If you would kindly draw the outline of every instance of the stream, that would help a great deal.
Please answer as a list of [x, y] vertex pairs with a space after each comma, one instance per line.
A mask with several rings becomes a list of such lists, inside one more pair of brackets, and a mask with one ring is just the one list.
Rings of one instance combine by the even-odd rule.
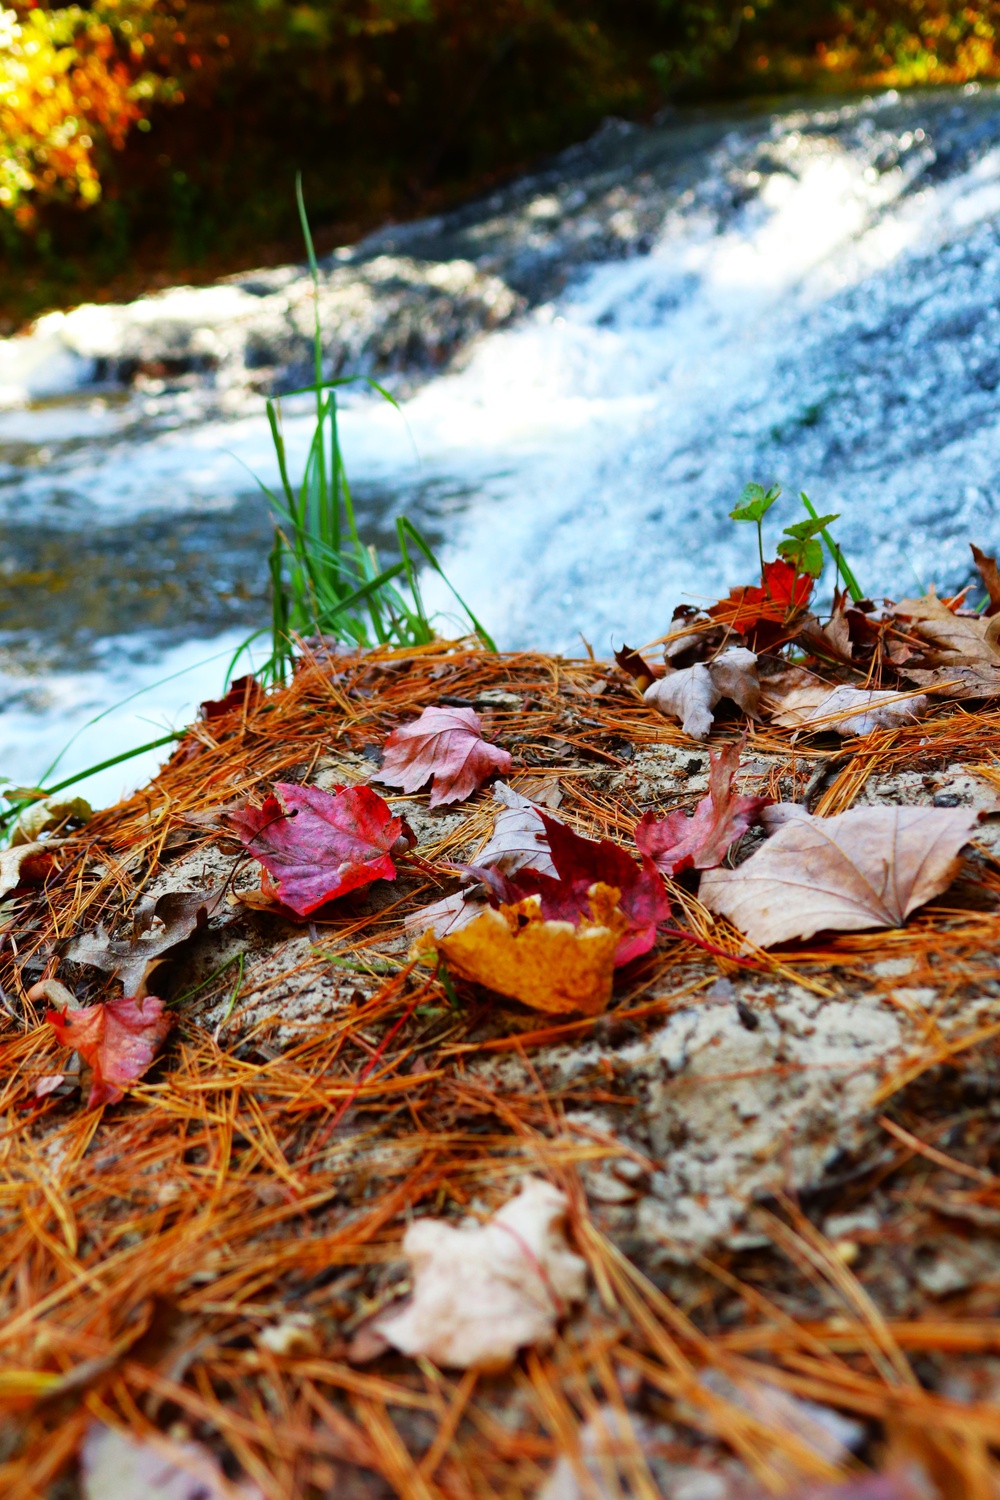
[[[1000, 99], [994, 89], [973, 87], [753, 111], [671, 112], [650, 128], [609, 121], [595, 137], [488, 198], [436, 218], [385, 229], [323, 261], [320, 301], [329, 374], [376, 376], [399, 397], [400, 410], [358, 385], [345, 394], [341, 436], [365, 534], [390, 556], [395, 516], [405, 511], [433, 540], [448, 575], [502, 645], [604, 654], [663, 633], [676, 603], [705, 601], [756, 573], [756, 535], [727, 518], [748, 478], [785, 486], [770, 539], [802, 514], [796, 492], [842, 517], [833, 529], [864, 588], [874, 596], [971, 581], [970, 539], [992, 552], [1000, 543]], [[313, 292], [301, 266], [247, 273], [206, 288], [178, 288], [123, 306], [90, 306], [48, 316], [0, 349], [0, 776], [36, 785], [73, 735], [49, 782], [185, 723], [201, 698], [216, 695], [233, 652], [267, 617], [268, 510], [256, 481], [277, 481], [263, 398], [309, 379]], [[146, 779], [164, 755], [157, 751], [89, 779], [83, 790], [101, 802]], [[292, 471], [300, 472], [312, 427], [308, 398], [291, 395], [282, 403]], [[447, 621], [455, 605], [437, 578], [426, 594]]]

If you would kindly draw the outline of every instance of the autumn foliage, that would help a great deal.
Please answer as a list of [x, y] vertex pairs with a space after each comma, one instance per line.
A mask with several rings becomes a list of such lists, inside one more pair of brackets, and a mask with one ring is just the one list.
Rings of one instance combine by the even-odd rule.
[[[89, 257], [118, 273], [138, 257], [184, 274], [193, 264], [229, 266], [254, 246], [257, 257], [293, 253], [298, 239], [291, 188], [295, 170], [303, 170], [315, 221], [341, 239], [389, 215], [407, 216], [484, 186], [591, 132], [606, 116], [647, 117], [667, 100], [731, 96], [787, 88], [956, 82], [1000, 76], [1000, 0], [805, 0], [769, 0], [747, 7], [698, 0], [392, 0], [94, 0], [87, 6], [0, 0], [0, 229], [45, 230], [42, 258], [55, 279]], [[8, 254], [31, 257], [7, 233]]]

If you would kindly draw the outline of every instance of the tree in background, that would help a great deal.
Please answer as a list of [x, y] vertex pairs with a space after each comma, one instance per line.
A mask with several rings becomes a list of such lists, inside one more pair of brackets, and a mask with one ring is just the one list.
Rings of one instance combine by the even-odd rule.
[[20, 315], [92, 287], [141, 268], [138, 279], [211, 273], [293, 253], [297, 238], [291, 182], [301, 168], [313, 217], [330, 245], [387, 216], [433, 210], [472, 189], [479, 189], [588, 133], [607, 114], [643, 117], [668, 100], [728, 97], [802, 87], [958, 82], [1000, 75], [1000, 0], [520, 0], [100, 0], [69, 6], [0, 0], [0, 245], [0, 301]]

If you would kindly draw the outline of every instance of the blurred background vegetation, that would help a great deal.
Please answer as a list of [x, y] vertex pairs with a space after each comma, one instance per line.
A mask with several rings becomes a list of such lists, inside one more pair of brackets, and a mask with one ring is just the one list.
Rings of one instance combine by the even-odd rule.
[[128, 296], [143, 288], [300, 256], [292, 183], [301, 169], [321, 252], [386, 218], [426, 213], [486, 187], [591, 131], [607, 114], [646, 119], [666, 104], [850, 87], [953, 83], [1000, 76], [1000, 0], [658, 0], [182, 0], [93, 0], [88, 6], [0, 1], [0, 332], [44, 308], [89, 297]]

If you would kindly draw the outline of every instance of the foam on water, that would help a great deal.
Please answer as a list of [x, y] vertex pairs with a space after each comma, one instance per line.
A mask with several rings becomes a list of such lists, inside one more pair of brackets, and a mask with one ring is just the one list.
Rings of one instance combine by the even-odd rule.
[[[1000, 123], [994, 96], [977, 100], [969, 145], [946, 159], [940, 140], [966, 122], [962, 101], [881, 101], [743, 126], [718, 139], [703, 161], [700, 183], [665, 194], [657, 232], [634, 254], [575, 269], [564, 290], [477, 341], [460, 367], [424, 381], [395, 411], [378, 398], [348, 394], [342, 432], [350, 473], [361, 488], [413, 497], [438, 483], [470, 498], [448, 518], [443, 560], [451, 579], [502, 643], [577, 650], [582, 632], [602, 653], [616, 640], [644, 641], [664, 630], [678, 601], [712, 597], [754, 573], [755, 538], [726, 517], [749, 477], [806, 489], [823, 511], [841, 511], [838, 534], [862, 581], [872, 594], [967, 580], [969, 539], [996, 546], [1000, 444]], [[112, 352], [129, 319], [150, 324], [155, 302], [177, 319], [247, 317], [248, 294], [230, 286], [44, 319], [31, 337], [0, 345], [0, 384], [8, 393], [64, 395], [62, 405], [0, 414], [0, 444], [35, 446], [35, 463], [11, 451], [0, 479], [0, 503], [9, 517], [32, 514], [55, 524], [121, 523], [150, 511], [176, 514], [243, 503], [251, 471], [272, 484], [277, 478], [259, 396], [229, 391], [224, 416], [196, 383], [185, 390], [147, 388], [106, 409], [75, 393], [90, 360]], [[25, 777], [51, 727], [80, 692], [93, 705], [171, 665], [114, 643], [107, 646], [108, 671], [66, 680], [33, 710], [18, 709], [0, 743], [0, 764]], [[287, 402], [285, 429], [293, 471], [302, 464], [311, 431], [308, 401]], [[571, 201], [568, 191], [527, 204], [522, 222], [544, 221]], [[445, 611], [453, 602], [436, 579], [427, 595]], [[789, 498], [778, 528], [796, 518]]]

